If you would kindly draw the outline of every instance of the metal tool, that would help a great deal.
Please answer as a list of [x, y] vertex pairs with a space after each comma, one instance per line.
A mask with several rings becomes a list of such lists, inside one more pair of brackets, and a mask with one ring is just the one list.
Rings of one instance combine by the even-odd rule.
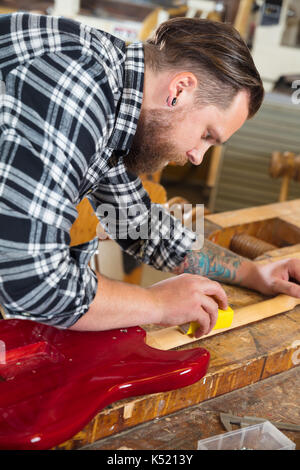
[[233, 431], [232, 424], [240, 425], [241, 428], [251, 425], [258, 424], [263, 422], [268, 421], [272, 424], [279, 429], [293, 431], [300, 431], [300, 425], [296, 425], [292, 423], [278, 422], [271, 421], [265, 418], [261, 418], [253, 416], [245, 416], [241, 417], [228, 413], [220, 413], [220, 419], [223, 425], [227, 431]]

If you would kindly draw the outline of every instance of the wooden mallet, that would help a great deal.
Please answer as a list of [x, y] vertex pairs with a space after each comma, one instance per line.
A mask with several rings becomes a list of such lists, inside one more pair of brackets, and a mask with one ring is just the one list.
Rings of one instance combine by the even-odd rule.
[[279, 202], [283, 202], [287, 200], [288, 196], [289, 186], [290, 180], [293, 179], [296, 181], [300, 181], [300, 155], [296, 155], [292, 152], [283, 152], [275, 151], [272, 153], [269, 171], [271, 178], [277, 178], [282, 177], [282, 181], [281, 186], [279, 197]]

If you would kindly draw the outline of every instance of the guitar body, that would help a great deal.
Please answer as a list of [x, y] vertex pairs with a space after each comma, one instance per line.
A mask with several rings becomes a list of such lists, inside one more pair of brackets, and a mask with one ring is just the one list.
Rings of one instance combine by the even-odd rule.
[[176, 389], [192, 384], [201, 379], [207, 372], [209, 360], [209, 352], [202, 348], [178, 351], [162, 351], [148, 346], [145, 342], [146, 331], [139, 327], [98, 332], [80, 332], [61, 329], [26, 320], [0, 320], [0, 449], [48, 449], [69, 439], [78, 432], [103, 408], [113, 402], [124, 398]]

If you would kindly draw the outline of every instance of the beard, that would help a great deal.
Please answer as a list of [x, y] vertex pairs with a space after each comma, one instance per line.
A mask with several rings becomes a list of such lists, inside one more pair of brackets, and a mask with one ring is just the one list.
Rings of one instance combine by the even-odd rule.
[[156, 110], [146, 111], [142, 110], [138, 121], [136, 133], [133, 139], [131, 148], [129, 152], [123, 159], [126, 168], [129, 172], [138, 176], [144, 173], [152, 173], [162, 170], [170, 161], [181, 166], [187, 162], [187, 157], [178, 151], [176, 147], [172, 142], [172, 135], [174, 135], [174, 122], [178, 122], [183, 115], [182, 111], [173, 110], [171, 117], [170, 112], [166, 110]]

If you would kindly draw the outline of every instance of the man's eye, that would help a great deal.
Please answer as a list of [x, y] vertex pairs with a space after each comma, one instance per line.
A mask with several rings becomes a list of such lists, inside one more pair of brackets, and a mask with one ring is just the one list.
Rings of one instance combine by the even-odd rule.
[[212, 139], [214, 138], [212, 136], [209, 132], [205, 134], [202, 138], [207, 141], [211, 140]]

